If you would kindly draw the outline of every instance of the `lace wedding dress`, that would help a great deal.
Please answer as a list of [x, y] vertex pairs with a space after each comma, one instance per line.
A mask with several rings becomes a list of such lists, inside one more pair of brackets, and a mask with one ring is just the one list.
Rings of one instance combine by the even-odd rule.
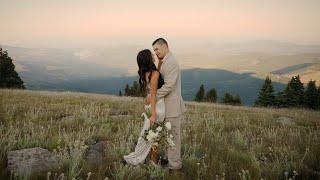
[[[124, 159], [128, 164], [137, 165], [143, 162], [145, 162], [144, 161], [148, 155], [151, 149], [152, 144], [151, 143], [147, 141], [142, 137], [145, 131], [145, 130], [149, 129], [150, 125], [150, 121], [146, 115], [145, 113], [144, 115], [144, 123], [138, 139], [138, 141], [134, 151], [129, 154], [124, 156]], [[165, 105], [163, 97], [162, 99], [157, 100], [156, 107], [157, 118], [156, 121], [159, 122], [163, 122], [165, 118]], [[145, 105], [145, 108], [147, 108], [147, 105]]]

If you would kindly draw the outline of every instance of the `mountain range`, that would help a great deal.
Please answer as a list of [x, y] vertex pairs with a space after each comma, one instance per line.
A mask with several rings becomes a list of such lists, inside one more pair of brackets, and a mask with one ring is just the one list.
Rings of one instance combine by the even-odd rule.
[[[291, 77], [299, 74], [303, 82], [306, 83], [310, 80], [317, 80], [318, 86], [320, 82], [320, 46], [316, 45], [301, 45], [287, 42], [269, 41], [250, 41], [252, 42], [226, 43], [196, 43], [192, 45], [184, 44], [178, 44], [172, 48], [174, 53], [182, 68], [182, 78], [183, 98], [192, 101], [201, 84], [205, 84], [205, 89], [216, 88], [220, 98], [226, 91], [235, 94], [239, 94], [245, 105], [252, 105], [266, 76], [270, 76], [277, 91], [282, 90]], [[138, 51], [144, 48], [143, 45], [125, 44], [120, 45], [112, 45], [100, 47], [64, 49], [54, 48], [28, 48], [2, 45], [1, 47], [6, 50], [13, 59], [17, 70], [25, 82], [28, 89], [66, 91], [64, 90], [114, 94], [118, 94], [120, 89], [122, 92], [126, 84], [130, 84], [137, 79], [136, 75], [137, 67], [135, 59]]]

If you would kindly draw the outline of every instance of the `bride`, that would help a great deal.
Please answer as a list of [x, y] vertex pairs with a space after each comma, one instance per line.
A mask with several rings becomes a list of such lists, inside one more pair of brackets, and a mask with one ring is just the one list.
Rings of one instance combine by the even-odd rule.
[[[150, 125], [155, 122], [160, 122], [164, 121], [165, 115], [165, 108], [164, 99], [162, 98], [157, 101], [156, 94], [157, 96], [157, 89], [161, 88], [164, 83], [164, 80], [159, 71], [156, 67], [154, 63], [154, 59], [153, 55], [150, 50], [146, 49], [139, 52], [137, 56], [137, 63], [139, 68], [138, 72], [139, 76], [139, 81], [140, 87], [143, 92], [147, 92], [147, 97], [146, 101], [145, 108], [151, 105], [151, 115], [150, 119], [145, 116], [143, 128], [142, 129], [136, 146], [134, 151], [129, 154], [124, 156], [123, 159], [127, 164], [137, 165], [141, 163], [145, 160], [149, 153], [151, 149], [152, 145], [151, 143], [144, 140], [143, 135], [145, 130], [149, 129]], [[159, 69], [160, 69], [161, 64], [158, 65]]]

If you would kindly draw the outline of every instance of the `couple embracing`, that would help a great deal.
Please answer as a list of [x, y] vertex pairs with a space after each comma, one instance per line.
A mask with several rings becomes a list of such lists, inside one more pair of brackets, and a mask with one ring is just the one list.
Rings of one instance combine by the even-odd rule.
[[170, 123], [170, 132], [172, 135], [172, 139], [174, 146], [167, 147], [168, 166], [166, 167], [170, 170], [178, 170], [182, 168], [181, 151], [181, 134], [180, 129], [182, 117], [182, 113], [186, 111], [185, 105], [182, 98], [181, 91], [181, 74], [179, 64], [169, 49], [169, 46], [166, 40], [162, 38], [157, 38], [152, 44], [153, 50], [158, 60], [158, 66], [155, 65], [155, 58], [150, 50], [146, 49], [139, 52], [137, 56], [137, 62], [139, 69], [138, 71], [140, 88], [147, 93], [145, 104], [151, 106], [151, 115], [149, 118], [145, 118], [144, 124], [134, 151], [123, 157], [126, 164], [136, 165], [143, 163], [152, 150], [152, 146], [143, 136], [146, 130], [154, 123], [160, 123], [165, 121]]

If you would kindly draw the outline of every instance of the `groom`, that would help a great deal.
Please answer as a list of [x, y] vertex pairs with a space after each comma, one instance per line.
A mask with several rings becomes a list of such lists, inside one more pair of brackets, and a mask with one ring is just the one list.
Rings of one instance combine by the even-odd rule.
[[179, 64], [175, 58], [170, 51], [168, 44], [166, 40], [162, 38], [158, 38], [152, 43], [153, 49], [159, 61], [160, 72], [164, 79], [164, 84], [161, 88], [157, 90], [157, 99], [164, 98], [166, 110], [165, 117], [167, 122], [170, 122], [172, 127], [171, 132], [173, 136], [174, 147], [169, 147], [167, 152], [168, 154], [168, 162], [169, 160], [168, 168], [171, 170], [178, 170], [182, 168], [181, 151], [181, 139], [180, 128], [182, 116], [182, 113], [186, 111], [185, 105], [182, 98], [181, 93], [181, 74]]

